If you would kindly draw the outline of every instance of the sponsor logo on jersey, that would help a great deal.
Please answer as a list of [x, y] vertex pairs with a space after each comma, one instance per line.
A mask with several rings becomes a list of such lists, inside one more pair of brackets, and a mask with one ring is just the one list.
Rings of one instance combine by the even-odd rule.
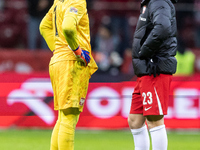
[[70, 12], [77, 14], [78, 13], [78, 9], [74, 7], [71, 7], [70, 10]]

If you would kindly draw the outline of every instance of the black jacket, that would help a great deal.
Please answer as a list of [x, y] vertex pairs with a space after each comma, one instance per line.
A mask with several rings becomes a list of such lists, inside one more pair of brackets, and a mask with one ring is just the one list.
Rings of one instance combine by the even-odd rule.
[[149, 59], [153, 59], [155, 63], [155, 61], [159, 60], [158, 66], [161, 73], [168, 74], [174, 74], [176, 71], [177, 62], [175, 57], [177, 48], [177, 42], [176, 35], [177, 31], [176, 16], [176, 12], [173, 4], [177, 0], [143, 0], [141, 4], [141, 11], [134, 36], [133, 43], [132, 54], [133, 60], [132, 58], [133, 63], [134, 71], [137, 76], [148, 75], [150, 73], [146, 71], [147, 69], [147, 62]]

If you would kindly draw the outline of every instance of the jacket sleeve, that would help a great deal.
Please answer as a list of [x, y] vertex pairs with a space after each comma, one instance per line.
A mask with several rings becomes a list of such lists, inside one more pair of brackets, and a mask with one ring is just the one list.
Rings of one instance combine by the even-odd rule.
[[141, 50], [139, 55], [140, 55], [141, 58], [151, 58], [154, 56], [155, 52], [159, 50], [159, 48], [163, 42], [165, 40], [168, 38], [171, 32], [171, 21], [170, 21], [172, 17], [171, 14], [171, 8], [167, 2], [163, 1], [154, 1], [156, 2], [151, 2], [149, 3], [149, 7], [150, 19], [153, 25], [153, 28], [143, 44], [140, 50]]

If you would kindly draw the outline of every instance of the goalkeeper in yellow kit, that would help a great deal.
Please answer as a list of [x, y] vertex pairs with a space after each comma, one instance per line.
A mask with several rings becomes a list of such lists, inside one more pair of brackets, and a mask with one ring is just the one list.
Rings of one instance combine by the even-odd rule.
[[40, 30], [41, 34], [46, 41], [50, 49], [53, 53], [49, 66], [49, 71], [52, 85], [54, 93], [54, 109], [59, 111], [58, 115], [58, 119], [52, 133], [51, 140], [51, 150], [74, 150], [74, 140], [75, 128], [81, 111], [82, 111], [89, 83], [89, 79], [93, 73], [97, 70], [97, 66], [91, 54], [89, 22], [86, 6], [86, 0], [54, 0], [54, 4], [46, 15], [43, 19], [40, 25]]

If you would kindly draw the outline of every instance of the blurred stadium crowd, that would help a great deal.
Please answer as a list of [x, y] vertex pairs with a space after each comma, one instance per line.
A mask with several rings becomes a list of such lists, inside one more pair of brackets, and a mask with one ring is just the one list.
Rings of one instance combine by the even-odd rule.
[[[117, 75], [120, 73], [133, 75], [131, 55], [131, 48], [133, 36], [140, 10], [140, 4], [141, 0], [86, 0], [88, 5], [88, 12], [90, 21], [91, 35], [91, 43], [94, 57], [98, 64], [99, 68], [99, 73], [107, 73], [113, 76]], [[53, 0], [0, 0], [0, 49], [18, 49], [26, 51], [45, 51], [48, 49], [38, 31], [38, 25], [42, 18], [53, 2]], [[184, 74], [189, 75], [200, 70], [200, 0], [179, 0], [179, 3], [175, 5], [177, 10], [178, 38], [178, 49], [179, 53], [177, 57], [183, 64], [180, 63], [185, 70], [187, 64], [190, 69]]]

